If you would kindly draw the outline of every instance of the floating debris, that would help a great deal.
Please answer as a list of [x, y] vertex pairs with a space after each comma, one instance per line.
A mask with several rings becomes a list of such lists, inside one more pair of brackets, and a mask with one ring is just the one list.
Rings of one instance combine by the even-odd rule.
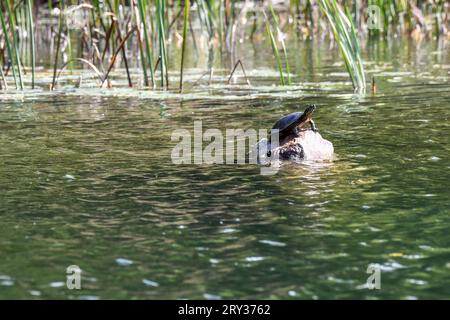
[[159, 283], [156, 282], [151, 280], [145, 279], [143, 279], [143, 283], [147, 286], [155, 287], [159, 287]]
[[252, 256], [250, 257], [246, 257], [245, 261], [246, 260], [248, 262], [256, 262], [264, 260], [266, 258], [259, 256]]
[[115, 260], [118, 265], [121, 266], [129, 266], [133, 264], [133, 262], [134, 261], [123, 258], [119, 258]]
[[205, 299], [210, 300], [221, 300], [222, 298], [220, 296], [212, 294], [205, 293], [203, 296]]
[[50, 285], [50, 287], [55, 288], [60, 288], [64, 286], [65, 286], [65, 282], [57, 281], [53, 282], [51, 282]]
[[286, 244], [282, 242], [275, 241], [269, 240], [261, 240], [258, 242], [272, 246], [278, 247], [282, 247], [286, 246]]

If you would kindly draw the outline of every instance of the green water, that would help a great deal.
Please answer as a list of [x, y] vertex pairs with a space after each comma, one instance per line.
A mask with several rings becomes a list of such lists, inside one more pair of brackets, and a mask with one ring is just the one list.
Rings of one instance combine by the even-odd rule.
[[[270, 51], [252, 48], [243, 52], [253, 86], [222, 84], [225, 76], [216, 75], [213, 87], [200, 84], [183, 97], [175, 93], [158, 93], [117, 87], [111, 90], [61, 88], [57, 93], [40, 92], [23, 94], [0, 93], [0, 298], [119, 298], [170, 299], [251, 298], [265, 299], [386, 298], [403, 299], [450, 298], [450, 246], [449, 157], [450, 59], [448, 43], [434, 42], [413, 43], [393, 41], [363, 48], [368, 77], [377, 75], [377, 95], [354, 96], [336, 48], [330, 50], [330, 43], [302, 42], [290, 52], [295, 85], [291, 88], [274, 86], [278, 81], [270, 59]], [[333, 142], [337, 158], [331, 163], [285, 164], [275, 176], [262, 176], [257, 165], [173, 165], [170, 156], [174, 143], [170, 141], [172, 131], [179, 128], [193, 129], [193, 120], [203, 120], [203, 128], [269, 128], [279, 117], [310, 102], [320, 106], [314, 117], [323, 137]], [[66, 289], [66, 267], [77, 264], [82, 270], [81, 290]], [[368, 264], [377, 264], [381, 269], [381, 290], [370, 290], [365, 287]]]

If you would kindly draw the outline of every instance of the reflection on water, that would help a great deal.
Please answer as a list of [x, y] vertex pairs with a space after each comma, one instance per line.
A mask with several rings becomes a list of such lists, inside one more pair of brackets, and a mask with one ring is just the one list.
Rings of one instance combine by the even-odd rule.
[[[99, 93], [97, 89], [67, 90], [55, 95], [43, 91], [32, 96], [13, 93], [2, 94], [0, 105], [0, 217], [0, 298], [197, 298], [204, 299], [227, 298], [450, 298], [449, 226], [449, 117], [450, 97], [448, 87], [450, 64], [448, 53], [425, 42], [417, 48], [391, 43], [365, 49], [369, 72], [377, 75], [378, 95], [355, 97], [351, 92], [336, 53], [323, 44], [311, 44], [298, 50], [292, 59], [300, 84], [292, 88], [271, 87], [277, 76], [252, 75], [253, 87], [216, 85], [194, 89], [184, 99], [172, 92], [156, 93], [119, 88]], [[172, 131], [179, 128], [193, 129], [194, 120], [203, 120], [203, 128], [269, 128], [277, 118], [310, 102], [320, 106], [314, 117], [324, 137], [334, 143], [336, 158], [332, 163], [285, 164], [276, 176], [262, 176], [257, 165], [173, 165], [170, 159]], [[77, 264], [82, 270], [82, 290], [72, 291], [65, 288], [66, 267]], [[381, 268], [381, 291], [371, 291], [365, 288], [367, 266], [373, 262]], [[271, 51], [257, 53], [260, 63]]]

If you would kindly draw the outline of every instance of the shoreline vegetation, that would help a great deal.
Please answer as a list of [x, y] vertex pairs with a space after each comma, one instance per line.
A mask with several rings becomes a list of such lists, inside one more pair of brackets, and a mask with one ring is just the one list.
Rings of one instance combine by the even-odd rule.
[[[267, 61], [268, 67], [275, 68], [279, 73], [279, 85], [292, 85], [291, 73], [287, 57], [291, 41], [298, 40], [302, 41], [317, 38], [331, 38], [336, 42], [355, 91], [363, 91], [374, 80], [366, 79], [360, 51], [361, 38], [374, 43], [389, 38], [410, 37], [418, 41], [425, 39], [450, 39], [449, 23], [450, 5], [446, 0], [340, 0], [243, 1], [195, 0], [186, 1], [142, 0], [96, 0], [88, 1], [66, 0], [57, 1], [3, 0], [0, 6], [0, 90], [17, 90], [43, 88], [41, 80], [37, 85], [43, 66], [38, 64], [43, 58], [37, 48], [41, 45], [50, 47], [50, 57], [46, 57], [50, 63], [51, 80], [44, 89], [56, 89], [60, 75], [67, 70], [73, 75], [79, 67], [92, 70], [99, 78], [99, 87], [108, 89], [112, 86], [110, 78], [115, 71], [126, 72], [127, 86], [160, 90], [176, 90], [183, 93], [187, 50], [199, 51], [199, 41], [205, 41], [209, 53], [203, 76], [208, 76], [211, 84], [216, 60], [223, 61], [224, 54], [232, 58], [226, 77], [230, 81], [236, 70], [242, 70], [249, 86], [250, 82], [245, 73], [245, 62], [239, 57], [239, 43], [243, 41], [257, 42], [272, 49], [274, 61]], [[177, 46], [181, 52], [179, 61], [169, 61], [169, 46]], [[138, 63], [141, 81], [131, 78], [131, 63]], [[179, 75], [172, 76], [175, 69]]]

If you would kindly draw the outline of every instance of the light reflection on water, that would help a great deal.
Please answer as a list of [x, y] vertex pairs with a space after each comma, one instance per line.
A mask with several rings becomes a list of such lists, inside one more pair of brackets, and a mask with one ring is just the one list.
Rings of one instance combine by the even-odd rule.
[[[236, 85], [232, 87], [216, 84], [205, 93], [206, 87], [196, 88], [183, 100], [175, 93], [152, 93], [121, 88], [99, 94], [97, 89], [74, 90], [55, 95], [44, 91], [34, 96], [24, 95], [24, 101], [15, 93], [7, 93], [0, 104], [0, 213], [2, 218], [0, 242], [0, 297], [5, 298], [297, 298], [449, 298], [449, 216], [449, 124], [448, 55], [439, 56], [441, 68], [434, 68], [436, 55], [411, 58], [410, 53], [398, 50], [372, 60], [370, 66], [385, 71], [378, 75], [378, 95], [355, 97], [349, 90], [341, 66], [332, 66], [333, 52], [318, 53], [312, 47], [315, 66], [311, 69], [304, 64], [297, 68], [301, 85], [287, 89], [270, 86], [278, 80], [254, 75], [252, 88]], [[320, 105], [314, 117], [324, 137], [334, 143], [337, 158], [331, 163], [284, 164], [277, 176], [262, 176], [257, 165], [173, 165], [170, 160], [172, 130], [180, 128], [193, 129], [193, 120], [202, 119], [204, 128], [269, 128], [278, 117], [308, 103]], [[82, 291], [65, 289], [65, 268], [74, 263], [83, 269]], [[365, 287], [367, 265], [377, 263], [382, 271], [382, 291], [369, 291]]]

